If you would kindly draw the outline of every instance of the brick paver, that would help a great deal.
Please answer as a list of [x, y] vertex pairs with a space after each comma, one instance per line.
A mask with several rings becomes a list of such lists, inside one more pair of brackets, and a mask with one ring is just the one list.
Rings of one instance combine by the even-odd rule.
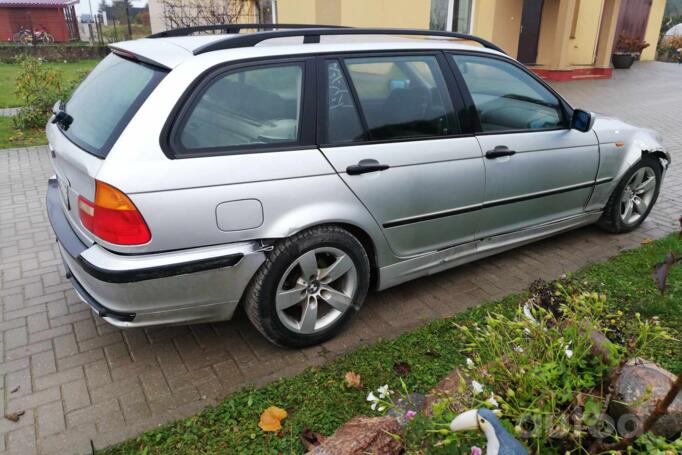
[[51, 173], [46, 147], [0, 150], [0, 332], [0, 410], [4, 412], [26, 411], [17, 424], [0, 418], [0, 450], [19, 454], [89, 452], [91, 441], [99, 449], [162, 423], [195, 413], [247, 384], [261, 384], [324, 362], [358, 345], [406, 331], [431, 319], [451, 315], [466, 308], [526, 287], [535, 278], [551, 279], [639, 244], [646, 238], [657, 238], [673, 230], [681, 212], [682, 190], [682, 130], [679, 126], [682, 115], [682, 65], [638, 62], [632, 70], [616, 71], [613, 79], [555, 84], [574, 105], [607, 113], [662, 132], [675, 160], [657, 205], [647, 222], [633, 234], [618, 236], [608, 235], [591, 226], [370, 296], [363, 310], [342, 335], [320, 347], [290, 351], [272, 346], [252, 329], [240, 311], [233, 322], [119, 331], [95, 317], [77, 297], [66, 279], [43, 204], [47, 179]]

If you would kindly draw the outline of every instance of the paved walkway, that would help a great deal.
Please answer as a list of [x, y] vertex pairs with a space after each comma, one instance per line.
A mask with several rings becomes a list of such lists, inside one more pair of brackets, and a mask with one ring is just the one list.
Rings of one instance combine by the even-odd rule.
[[16, 107], [12, 108], [0, 108], [0, 116], [13, 116], [17, 115], [19, 111], [22, 108]]
[[216, 324], [119, 331], [94, 317], [88, 307], [79, 301], [65, 277], [44, 208], [45, 182], [51, 173], [46, 147], [0, 150], [0, 334], [0, 410], [5, 412], [26, 411], [17, 424], [0, 418], [0, 450], [18, 454], [90, 452], [90, 439], [98, 449], [169, 421], [193, 414], [247, 384], [261, 384], [322, 363], [358, 345], [406, 331], [432, 319], [451, 315], [479, 303], [522, 289], [538, 277], [550, 279], [640, 244], [643, 239], [660, 237], [674, 229], [676, 220], [682, 213], [682, 130], [679, 123], [682, 118], [682, 65], [638, 62], [632, 70], [616, 72], [612, 80], [570, 82], [555, 85], [574, 105], [607, 113], [662, 132], [675, 160], [655, 210], [640, 230], [628, 235], [612, 236], [588, 227], [370, 296], [362, 311], [342, 336], [319, 347], [303, 350], [282, 350], [269, 344], [251, 328], [241, 312], [234, 321]]

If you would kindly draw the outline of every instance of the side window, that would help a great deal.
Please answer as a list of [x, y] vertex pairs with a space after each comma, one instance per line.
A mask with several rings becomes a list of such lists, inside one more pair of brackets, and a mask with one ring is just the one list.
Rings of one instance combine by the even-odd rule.
[[332, 144], [336, 143], [351, 142], [359, 141], [365, 139], [365, 132], [346, 80], [338, 61], [327, 61], [328, 86], [327, 91], [327, 142]]
[[345, 60], [352, 83], [356, 91], [367, 123], [370, 140], [385, 140], [402, 138], [443, 136], [456, 134], [460, 132], [445, 82], [436, 58], [432, 56], [395, 56], [385, 57], [349, 58]]
[[549, 90], [521, 69], [510, 63], [491, 58], [466, 55], [452, 55], [465, 81], [478, 112], [483, 131], [528, 130], [554, 128], [565, 126], [560, 102]]
[[217, 78], [207, 87], [194, 104], [178, 131], [176, 137], [183, 149], [182, 153], [189, 154], [193, 152], [234, 147], [274, 144], [295, 144], [298, 140], [301, 117], [302, 88], [304, 68], [302, 64], [292, 64], [247, 68], [230, 72]]

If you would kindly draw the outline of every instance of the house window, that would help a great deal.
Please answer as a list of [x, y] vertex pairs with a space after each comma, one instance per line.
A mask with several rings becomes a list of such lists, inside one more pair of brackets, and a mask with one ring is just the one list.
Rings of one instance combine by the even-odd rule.
[[437, 30], [451, 31], [463, 33], [471, 33], [471, 19], [474, 0], [431, 0], [430, 19], [430, 30]]

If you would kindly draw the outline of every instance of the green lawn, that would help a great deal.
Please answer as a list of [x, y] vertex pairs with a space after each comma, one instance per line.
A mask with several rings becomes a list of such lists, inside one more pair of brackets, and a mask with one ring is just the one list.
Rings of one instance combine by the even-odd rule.
[[[309, 369], [294, 377], [280, 380], [261, 388], [246, 390], [229, 396], [220, 404], [197, 415], [143, 434], [118, 446], [104, 450], [102, 454], [194, 454], [225, 453], [254, 454], [302, 453], [303, 449], [299, 437], [304, 427], [328, 435], [352, 416], [371, 413], [365, 398], [368, 391], [386, 383], [393, 388], [400, 387], [394, 368], [396, 361], [410, 364], [410, 372], [404, 379], [410, 390], [426, 392], [455, 366], [463, 364], [465, 347], [455, 331], [453, 322], [466, 326], [482, 321], [488, 312], [511, 313], [524, 296], [520, 294], [485, 304], [449, 319], [436, 321], [390, 341], [382, 341], [347, 354], [321, 368]], [[682, 338], [682, 264], [671, 272], [668, 292], [663, 296], [655, 289], [651, 276], [652, 267], [670, 250], [682, 255], [682, 242], [675, 236], [670, 236], [579, 272], [576, 277], [585, 287], [607, 293], [610, 308], [624, 310], [626, 321], [638, 312], [647, 317], [658, 315], [676, 339]], [[677, 342], [656, 345], [649, 357], [676, 373], [682, 372], [682, 353]], [[283, 423], [283, 430], [280, 434], [264, 433], [258, 428], [259, 414], [271, 404], [287, 409], [289, 416]], [[362, 390], [346, 388], [343, 377], [348, 370], [362, 375], [364, 386]]]
[[[20, 65], [16, 64], [0, 63], [0, 108], [9, 107], [18, 107], [22, 103], [15, 97], [15, 81], [20, 70]], [[74, 80], [83, 71], [91, 70], [100, 60], [82, 60], [71, 63], [60, 63], [52, 62], [46, 63], [47, 66], [61, 70], [63, 73], [65, 80]]]
[[0, 116], [0, 149], [19, 147], [26, 147], [46, 144], [47, 140], [43, 129], [29, 129], [17, 134], [19, 132], [14, 127], [13, 122], [11, 117], [6, 117]]

